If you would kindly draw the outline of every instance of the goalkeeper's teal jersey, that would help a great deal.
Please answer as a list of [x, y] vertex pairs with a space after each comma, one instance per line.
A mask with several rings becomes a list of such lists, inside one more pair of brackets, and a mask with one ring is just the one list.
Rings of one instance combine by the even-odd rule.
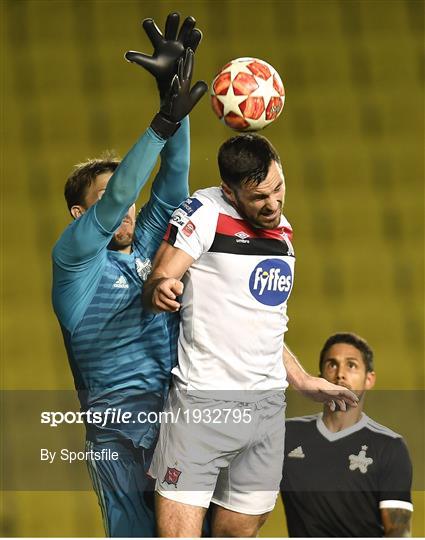
[[[153, 421], [143, 423], [136, 417], [139, 412], [161, 412], [168, 387], [171, 369], [175, 363], [178, 328], [178, 315], [163, 313], [156, 315], [144, 311], [141, 301], [142, 286], [150, 271], [152, 259], [162, 239], [172, 212], [187, 195], [189, 123], [185, 120], [180, 131], [168, 142], [163, 151], [161, 168], [154, 182], [150, 200], [138, 215], [132, 253], [129, 255], [107, 249], [113, 233], [106, 229], [99, 216], [99, 201], [66, 229], [53, 249], [53, 305], [61, 326], [76, 387], [79, 391], [82, 409], [105, 412], [108, 408], [133, 413], [130, 422], [125, 423], [110, 416], [104, 426], [97, 424], [87, 424], [89, 438], [97, 442], [120, 438], [131, 439], [134, 445], [148, 448], [155, 440], [158, 425]], [[131, 152], [139, 154], [146, 162], [137, 166], [144, 171], [143, 178], [137, 182], [137, 192], [146, 180], [165, 143], [149, 129]], [[102, 200], [102, 213], [106, 213], [104, 200], [109, 189], [126, 188], [129, 175], [140, 173], [125, 165], [125, 160], [114, 175], [120, 171], [121, 177], [113, 183], [111, 178]], [[134, 200], [133, 192], [116, 219], [114, 230], [119, 226], [123, 217]]]

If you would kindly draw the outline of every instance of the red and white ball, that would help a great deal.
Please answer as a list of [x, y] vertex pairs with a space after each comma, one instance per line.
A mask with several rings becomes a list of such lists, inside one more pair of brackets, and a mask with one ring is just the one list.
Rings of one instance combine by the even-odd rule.
[[236, 59], [225, 65], [212, 82], [211, 89], [211, 101], [212, 107], [217, 116], [229, 127], [238, 131], [256, 131], [264, 128], [275, 120], [281, 113], [284, 105], [285, 95], [283, 83], [277, 71], [268, 63], [260, 59], [244, 57]]

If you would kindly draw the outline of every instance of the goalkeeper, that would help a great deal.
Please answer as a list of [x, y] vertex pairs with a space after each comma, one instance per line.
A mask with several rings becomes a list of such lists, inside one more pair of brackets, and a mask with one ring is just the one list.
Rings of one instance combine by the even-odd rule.
[[[192, 17], [186, 18], [179, 31], [179, 14], [173, 13], [168, 16], [163, 36], [151, 19], [144, 20], [143, 26], [154, 47], [153, 57], [130, 51], [126, 55], [127, 60], [139, 64], [156, 77], [161, 101], [160, 112], [121, 163], [114, 159], [95, 159], [77, 166], [65, 185], [65, 198], [74, 222], [67, 227], [53, 248], [53, 306], [59, 321], [82, 409], [105, 414], [107, 408], [130, 412], [135, 419], [139, 412], [160, 412], [168, 390], [170, 373], [176, 354], [177, 320], [170, 314], [151, 315], [144, 312], [141, 302], [141, 291], [151, 266], [150, 262], [161, 241], [172, 213], [188, 195], [189, 145], [189, 113], [206, 91], [207, 85], [200, 80], [190, 90], [194, 52], [202, 37]], [[91, 453], [108, 449], [118, 453], [118, 460], [88, 461], [88, 467], [101, 507], [106, 535], [117, 537], [150, 537], [155, 535], [153, 508], [149, 501], [150, 480], [145, 473], [157, 434], [158, 425], [138, 422], [118, 423], [110, 421], [100, 424], [86, 423], [86, 447]], [[136, 216], [134, 203], [150, 175], [160, 154], [161, 167], [153, 183], [149, 201]]]

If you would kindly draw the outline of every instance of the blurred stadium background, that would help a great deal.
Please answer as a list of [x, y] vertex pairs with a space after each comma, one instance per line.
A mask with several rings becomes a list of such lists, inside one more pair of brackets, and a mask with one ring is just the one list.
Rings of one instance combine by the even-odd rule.
[[[196, 55], [196, 77], [210, 82], [221, 66], [237, 56], [255, 56], [270, 62], [279, 72], [286, 87], [286, 106], [280, 119], [265, 132], [281, 153], [287, 182], [286, 215], [293, 224], [297, 264], [295, 287], [290, 304], [288, 342], [309, 371], [316, 373], [318, 351], [327, 335], [339, 330], [352, 330], [367, 338], [375, 351], [379, 391], [401, 390], [407, 396], [424, 389], [423, 306], [424, 55], [424, 3], [420, 0], [335, 0], [233, 1], [1, 0], [2, 147], [2, 186], [1, 209], [2, 300], [1, 321], [2, 389], [65, 390], [73, 387], [60, 332], [50, 305], [50, 249], [69, 220], [63, 196], [63, 184], [74, 163], [113, 147], [123, 156], [147, 126], [157, 107], [156, 89], [149, 75], [122, 60], [126, 49], [152, 51], [139, 23], [146, 17], [153, 17], [161, 27], [169, 10], [195, 16], [205, 38]], [[1, 536], [101, 536], [103, 532], [95, 495], [89, 491], [3, 491]], [[191, 189], [217, 183], [216, 152], [219, 144], [232, 133], [216, 120], [206, 98], [192, 115]], [[378, 420], [403, 433], [403, 427], [423, 438], [415, 420], [403, 413], [403, 399], [395, 400]], [[414, 493], [414, 536], [425, 535], [423, 481]], [[262, 531], [262, 536], [286, 536], [281, 503]], [[12, 457], [1, 469], [23, 479], [31, 471]], [[17, 433], [25, 446], [26, 428], [9, 422], [2, 434], [3, 442]], [[412, 452], [416, 471], [421, 469], [424, 455]], [[408, 439], [409, 447], [422, 445]]]

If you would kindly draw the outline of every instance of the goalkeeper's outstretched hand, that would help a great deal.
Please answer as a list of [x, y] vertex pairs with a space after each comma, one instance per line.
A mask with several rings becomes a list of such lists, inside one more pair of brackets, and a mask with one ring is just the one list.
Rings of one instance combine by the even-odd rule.
[[179, 32], [180, 17], [178, 13], [174, 12], [168, 15], [165, 25], [165, 31], [163, 35], [153, 20], [149, 18], [143, 21], [143, 27], [154, 48], [152, 56], [147, 55], [136, 51], [129, 51], [125, 53], [125, 58], [130, 62], [136, 63], [151, 73], [156, 79], [161, 99], [161, 103], [166, 96], [174, 76], [177, 70], [178, 60], [182, 57], [185, 50], [189, 48], [194, 52], [202, 38], [202, 34], [200, 30], [195, 28], [196, 20], [192, 17], [187, 17], [184, 21]]
[[203, 81], [198, 81], [191, 87], [194, 59], [194, 52], [189, 48], [186, 50], [184, 58], [180, 58], [177, 71], [172, 80], [167, 93], [162, 101], [160, 111], [154, 118], [151, 124], [152, 129], [161, 137], [166, 139], [173, 135], [180, 125], [181, 120], [190, 112], [206, 92], [208, 88], [207, 84]]

